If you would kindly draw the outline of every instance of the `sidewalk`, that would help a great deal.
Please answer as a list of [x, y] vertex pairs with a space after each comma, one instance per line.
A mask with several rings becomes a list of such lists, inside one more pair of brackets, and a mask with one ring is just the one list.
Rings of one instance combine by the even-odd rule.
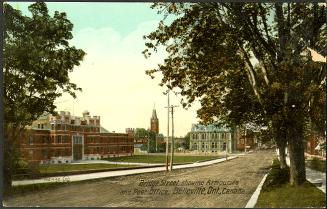
[[[325, 193], [326, 193], [326, 174], [322, 172], [317, 171], [306, 167], [306, 177], [308, 181], [316, 185], [316, 187]], [[286, 162], [289, 167], [290, 165], [290, 160], [288, 156], [286, 158]], [[321, 182], [321, 186], [317, 186], [317, 184], [320, 184]]]
[[[56, 177], [52, 177], [37, 179], [26, 180], [14, 181], [12, 183], [13, 186], [24, 185], [37, 184], [41, 183], [62, 182], [70, 182], [87, 180], [111, 177], [130, 175], [137, 174], [154, 172], [165, 171], [166, 169], [164, 166], [162, 167], [145, 168], [141, 169], [132, 169], [126, 170], [112, 171], [100, 172], [96, 173], [84, 174], [72, 175]], [[177, 169], [189, 168], [206, 166], [222, 162], [226, 160], [226, 158], [220, 158], [222, 159], [210, 160], [212, 161], [197, 162], [190, 164], [177, 165], [173, 167], [174, 170]], [[230, 160], [239, 157], [237, 156], [231, 156], [227, 158]]]

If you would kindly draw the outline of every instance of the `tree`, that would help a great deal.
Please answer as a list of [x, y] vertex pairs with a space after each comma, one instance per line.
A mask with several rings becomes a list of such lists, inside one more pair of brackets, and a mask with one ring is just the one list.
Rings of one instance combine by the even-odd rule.
[[[197, 97], [203, 106], [197, 113], [204, 120], [216, 120], [221, 117], [230, 122], [236, 124], [253, 120], [257, 123], [272, 124], [274, 137], [280, 150], [284, 150], [287, 141], [289, 147], [290, 155], [290, 184], [299, 185], [305, 182], [305, 173], [303, 135], [304, 123], [306, 119], [313, 116], [307, 113], [313, 105], [309, 106], [309, 101], [314, 102], [315, 92], [320, 92], [323, 84], [325, 85], [326, 73], [324, 64], [313, 62], [307, 47], [313, 48], [324, 55], [326, 54], [324, 38], [326, 8], [316, 3], [309, 4], [281, 3], [199, 3], [192, 4], [172, 3], [155, 3], [151, 8], [156, 8], [167, 15], [176, 15], [174, 20], [170, 25], [160, 21], [158, 29], [145, 36], [147, 48], [143, 52], [146, 57], [151, 56], [151, 50], [156, 51], [159, 45], [165, 46], [169, 55], [158, 68], [146, 71], [152, 78], [157, 71], [163, 74], [161, 85], [166, 85], [170, 88], [178, 89], [183, 98], [182, 102], [185, 107], [190, 105]], [[233, 83], [234, 78], [239, 81], [246, 78], [245, 82]]]
[[184, 140], [182, 143], [183, 148], [184, 146], [184, 149], [188, 149], [186, 150], [190, 149], [190, 132], [189, 132], [185, 135]]
[[59, 97], [65, 92], [76, 98], [75, 91], [80, 90], [75, 84], [70, 82], [68, 73], [73, 71], [74, 67], [79, 65], [85, 54], [83, 50], [70, 46], [68, 41], [73, 38], [72, 33], [73, 24], [67, 18], [66, 14], [56, 11], [53, 16], [48, 15], [48, 10], [46, 4], [42, 2], [31, 4], [28, 8], [32, 15], [31, 17], [25, 16], [18, 10], [14, 9], [8, 4], [4, 4], [4, 23], [6, 29], [4, 33], [5, 42], [4, 45], [4, 116], [5, 122], [4, 126], [5, 134], [4, 149], [5, 153], [4, 158], [4, 180], [6, 189], [11, 188], [12, 168], [15, 158], [19, 137], [26, 126], [30, 124], [44, 113], [49, 113], [56, 114], [54, 111], [56, 107], [54, 104], [55, 99]]
[[[149, 130], [147, 130], [143, 128], [136, 128], [135, 135], [136, 137], [141, 138], [148, 140], [149, 140], [149, 142], [145, 141], [147, 142], [141, 146], [141, 149], [144, 150], [151, 152], [151, 153], [156, 152], [156, 133], [153, 132]], [[149, 145], [149, 150], [148, 147], [148, 143]]]

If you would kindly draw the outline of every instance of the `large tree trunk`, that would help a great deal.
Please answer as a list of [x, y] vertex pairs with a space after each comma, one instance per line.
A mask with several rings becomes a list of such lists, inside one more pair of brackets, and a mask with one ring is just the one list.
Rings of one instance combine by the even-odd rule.
[[289, 127], [288, 126], [287, 134], [288, 142], [288, 146], [290, 158], [290, 184], [293, 185], [299, 185], [303, 184], [306, 180], [305, 160], [304, 153], [304, 137], [303, 128], [304, 128], [303, 124], [299, 121], [298, 121], [291, 125], [294, 125]]
[[279, 118], [279, 116], [275, 115], [273, 118], [272, 125], [274, 138], [276, 142], [276, 143], [279, 153], [280, 168], [282, 168], [282, 169], [287, 167], [286, 160], [286, 155], [285, 150], [287, 143], [287, 141], [285, 131], [285, 127], [283, 127], [283, 121], [277, 118]]
[[13, 155], [12, 157], [13, 151], [13, 147], [10, 139], [9, 138], [8, 133], [7, 135], [5, 130], [4, 147], [4, 156], [3, 173], [4, 177], [3, 181], [4, 185], [4, 189], [5, 191], [9, 191], [11, 187], [12, 181], [12, 161]]
[[[285, 150], [286, 146], [286, 143], [280, 143], [284, 145], [278, 146], [279, 152], [279, 158], [280, 164], [280, 168], [283, 169], [287, 167], [286, 160], [286, 154]], [[286, 140], [285, 138], [284, 140]]]
[[13, 126], [11, 125], [5, 124], [4, 133], [4, 164], [3, 171], [4, 177], [3, 181], [4, 185], [4, 189], [5, 191], [9, 191], [11, 189], [14, 172], [15, 166], [14, 168], [14, 163], [17, 163], [17, 159], [19, 152], [18, 147], [19, 141], [19, 137], [21, 133], [22, 129], [17, 128], [17, 126]]

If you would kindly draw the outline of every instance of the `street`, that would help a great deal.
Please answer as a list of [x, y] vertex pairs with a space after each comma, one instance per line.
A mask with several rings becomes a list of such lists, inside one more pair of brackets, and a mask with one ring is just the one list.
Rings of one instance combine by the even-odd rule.
[[163, 172], [149, 173], [110, 178], [92, 182], [87, 181], [69, 185], [64, 185], [57, 188], [49, 189], [41, 191], [34, 191], [24, 195], [11, 197], [5, 199], [6, 206], [52, 206], [61, 207], [66, 206], [79, 207], [77, 206], [92, 207], [244, 207], [260, 182], [265, 173], [269, 170], [272, 160], [275, 155], [274, 150], [266, 150], [250, 153], [232, 160], [204, 167], [182, 169], [167, 173]]

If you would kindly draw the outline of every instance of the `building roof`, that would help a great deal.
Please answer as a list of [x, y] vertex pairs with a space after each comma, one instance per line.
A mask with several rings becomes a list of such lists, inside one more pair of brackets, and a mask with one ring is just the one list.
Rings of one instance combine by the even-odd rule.
[[109, 133], [109, 131], [103, 127], [101, 125], [100, 127], [100, 133]]
[[229, 132], [232, 130], [229, 128], [225, 126], [227, 125], [219, 125], [221, 126], [211, 124], [207, 125], [196, 124], [192, 124], [191, 132]]

